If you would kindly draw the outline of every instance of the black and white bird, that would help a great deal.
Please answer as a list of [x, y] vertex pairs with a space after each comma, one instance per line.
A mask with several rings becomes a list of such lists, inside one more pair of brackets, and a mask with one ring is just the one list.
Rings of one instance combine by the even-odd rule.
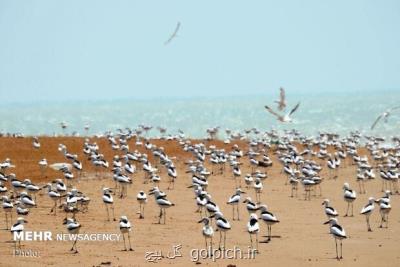
[[2, 197], [2, 207], [5, 214], [6, 229], [8, 229], [8, 225], [9, 219], [8, 217], [10, 216], [10, 226], [12, 223], [12, 217], [13, 213], [12, 211], [14, 206], [12, 202], [9, 198], [9, 197], [5, 195], [3, 196]]
[[103, 188], [103, 194], [102, 199], [106, 209], [108, 221], [110, 221], [109, 206], [112, 212], [113, 217], [113, 221], [116, 221], [115, 216], [114, 207], [114, 203], [112, 194], [112, 190], [109, 188]]
[[382, 228], [385, 221], [386, 225], [386, 228], [388, 228], [388, 217], [391, 210], [390, 197], [390, 191], [386, 190], [384, 196], [375, 201], [379, 203], [379, 210], [381, 217], [381, 222], [379, 227]]
[[[24, 223], [25, 223], [29, 222], [27, 221], [22, 217], [18, 217], [17, 220], [17, 221], [11, 228], [11, 232], [14, 236], [15, 239], [18, 236], [15, 234], [18, 234], [24, 231]], [[19, 237], [16, 241], [14, 238], [15, 244], [15, 250], [17, 247], [17, 243], [18, 241], [18, 246], [20, 250], [21, 248], [21, 240]]]
[[32, 144], [35, 149], [39, 149], [41, 146], [41, 145], [37, 137], [33, 137], [33, 141]]
[[256, 203], [261, 203], [261, 194], [263, 190], [263, 184], [260, 178], [256, 177], [254, 182], [253, 187], [255, 191], [256, 197]]
[[246, 193], [239, 188], [236, 190], [235, 194], [231, 196], [227, 202], [227, 204], [232, 206], [233, 216], [233, 220], [235, 220], [235, 207], [236, 205], [237, 220], [240, 220], [239, 215], [239, 205], [241, 197], [241, 194], [244, 193]]
[[253, 242], [253, 235], [255, 235], [256, 250], [258, 253], [258, 235], [260, 228], [258, 221], [258, 217], [257, 214], [253, 213], [249, 215], [251, 216], [250, 217], [249, 221], [247, 224], [247, 230], [250, 236], [251, 244], [251, 249], [254, 249]]
[[266, 242], [268, 242], [271, 240], [272, 234], [272, 225], [276, 224], [280, 222], [274, 214], [268, 211], [268, 209], [267, 205], [261, 205], [259, 209], [260, 209], [261, 213], [260, 216], [263, 221], [267, 224], [267, 238]]
[[124, 243], [124, 251], [127, 251], [126, 243], [125, 238], [125, 234], [127, 234], [129, 243], [129, 250], [132, 251], [133, 251], [131, 244], [130, 237], [131, 227], [132, 229], [131, 224], [128, 219], [127, 216], [121, 216], [120, 219], [119, 223], [119, 227], [123, 237]]
[[[204, 225], [202, 229], [202, 234], [205, 239], [206, 250], [211, 252], [212, 254], [213, 248], [213, 239], [214, 231], [211, 225], [210, 224], [210, 219], [206, 217], [202, 218], [198, 223], [204, 223]], [[210, 240], [209, 242], [208, 244], [208, 240]]]
[[371, 213], [372, 214], [375, 207], [374, 208], [375, 199], [372, 197], [370, 197], [368, 201], [368, 204], [363, 207], [360, 213], [366, 216], [366, 219], [368, 231], [372, 231], [370, 225], [370, 221], [369, 221]]
[[246, 203], [246, 208], [249, 213], [250, 214], [255, 213], [259, 208], [259, 206], [255, 203], [254, 203], [250, 197], [248, 197], [242, 202], [245, 203]]
[[325, 207], [325, 213], [328, 218], [328, 219], [333, 217], [337, 217], [338, 216], [338, 212], [331, 206], [330, 205], [330, 201], [329, 199], [325, 199], [322, 203], [322, 205], [326, 206]]
[[61, 198], [61, 194], [55, 190], [53, 188], [51, 183], [47, 183], [43, 188], [47, 188], [48, 190], [48, 195], [50, 198], [54, 203], [54, 205], [50, 211], [51, 214], [53, 211], [55, 216], [56, 214], [57, 208], [57, 201]]
[[67, 218], [64, 222], [65, 225], [66, 223], [66, 227], [69, 234], [75, 235], [73, 244], [70, 250], [70, 251], [74, 251], [74, 253], [78, 253], [77, 246], [77, 242], [79, 238], [77, 236], [79, 233], [81, 226], [76, 220], [76, 219], [71, 218]]
[[357, 196], [355, 191], [351, 189], [348, 183], [344, 183], [343, 187], [344, 193], [344, 200], [348, 203], [346, 213], [344, 216], [345, 217], [349, 216], [348, 213], [349, 211], [350, 205], [351, 207], [351, 216], [353, 216], [353, 202], [356, 200]]
[[[220, 211], [216, 211], [212, 216], [209, 217], [214, 218], [215, 216], [215, 221], [217, 228], [217, 229], [220, 233], [219, 248], [219, 250], [225, 250], [226, 248], [226, 232], [230, 230], [231, 230], [231, 226], [229, 222], [223, 215]], [[222, 239], [222, 235], [224, 235], [223, 247], [221, 247]]]
[[[323, 224], [330, 224], [330, 232], [335, 240], [336, 250], [336, 258], [339, 260], [343, 258], [342, 249], [342, 240], [346, 238], [347, 238], [345, 231], [337, 222], [337, 219], [335, 218], [331, 218], [326, 222]], [[340, 256], [339, 258], [337, 243], [338, 239], [340, 242]]]
[[21, 204], [22, 202], [25, 206], [30, 207], [35, 207], [36, 205], [36, 204], [30, 196], [24, 191], [20, 193], [20, 198]]
[[139, 212], [140, 216], [139, 217], [140, 219], [144, 219], [144, 209], [145, 205], [147, 202], [147, 196], [145, 192], [144, 191], [140, 191], [137, 195], [136, 197], [137, 201], [139, 204]]
[[154, 195], [155, 200], [160, 209], [159, 219], [158, 223], [161, 224], [161, 218], [164, 217], [164, 225], [166, 222], [166, 209], [176, 205], [170, 201], [166, 198], [166, 194], [160, 190], [159, 189], [158, 187], [155, 187], [150, 190], [149, 195]]

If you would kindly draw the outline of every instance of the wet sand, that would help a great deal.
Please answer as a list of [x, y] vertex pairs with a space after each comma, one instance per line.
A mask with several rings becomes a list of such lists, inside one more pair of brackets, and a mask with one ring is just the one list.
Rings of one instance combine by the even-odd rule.
[[[281, 166], [274, 155], [270, 154], [274, 163], [273, 167], [267, 169], [268, 177], [264, 182], [264, 189], [261, 199], [278, 218], [280, 223], [272, 227], [272, 242], [259, 244], [259, 252], [254, 259], [219, 259], [214, 262], [210, 259], [200, 259], [196, 262], [192, 261], [190, 250], [195, 249], [203, 249], [205, 245], [201, 232], [202, 224], [197, 223], [201, 215], [195, 213], [196, 207], [193, 190], [186, 187], [191, 184], [191, 176], [185, 173], [184, 161], [192, 158], [190, 154], [182, 151], [175, 141], [156, 140], [155, 143], [164, 147], [168, 155], [178, 157], [174, 161], [178, 171], [178, 178], [174, 189], [167, 191], [168, 177], [162, 169], [160, 188], [168, 193], [168, 198], [176, 205], [167, 210], [167, 225], [157, 225], [159, 210], [152, 196], [148, 196], [144, 219], [139, 219], [136, 195], [140, 190], [148, 191], [153, 185], [143, 183], [144, 172], [139, 171], [132, 176], [134, 182], [128, 189], [128, 196], [124, 199], [115, 198], [115, 212], [117, 219], [122, 215], [127, 215], [133, 226], [132, 238], [133, 252], [122, 251], [124, 242], [104, 241], [100, 242], [88, 241], [77, 242], [79, 254], [70, 254], [72, 242], [62, 241], [39, 241], [23, 242], [23, 250], [38, 253], [38, 257], [13, 256], [13, 245], [10, 232], [5, 230], [4, 212], [0, 212], [0, 266], [164, 266], [173, 264], [177, 266], [226, 266], [230, 265], [247, 266], [400, 266], [399, 246], [400, 242], [400, 228], [399, 195], [393, 195], [388, 229], [378, 229], [380, 218], [377, 205], [371, 217], [372, 232], [367, 232], [365, 217], [358, 213], [370, 197], [382, 197], [380, 176], [366, 184], [367, 193], [359, 195], [354, 204], [354, 217], [344, 217], [346, 206], [343, 196], [342, 185], [347, 181], [356, 190], [356, 166], [348, 166], [340, 168], [338, 180], [325, 179], [322, 184], [322, 196], [313, 196], [311, 201], [304, 201], [303, 188], [299, 185], [298, 197], [290, 198], [290, 186], [285, 185], [286, 176], [281, 173]], [[41, 176], [38, 161], [45, 156], [49, 163], [65, 162], [64, 156], [57, 150], [59, 142], [67, 145], [69, 152], [78, 154], [84, 166], [85, 176], [80, 178], [76, 184], [77, 188], [91, 198], [88, 213], [77, 214], [78, 221], [82, 224], [81, 233], [119, 233], [118, 221], [106, 221], [106, 211], [102, 201], [101, 186], [114, 187], [114, 183], [110, 177], [110, 171], [100, 173], [100, 177], [95, 177], [95, 170], [83, 154], [83, 138], [59, 138], [40, 138], [41, 148], [36, 150], [31, 146], [32, 138], [0, 138], [0, 160], [10, 158], [17, 168], [8, 170], [15, 173], [19, 179], [31, 178], [33, 182], [41, 184], [62, 176], [58, 173], [48, 169], [45, 177]], [[249, 217], [244, 204], [240, 205], [240, 221], [232, 221], [232, 208], [225, 203], [234, 192], [235, 184], [228, 167], [224, 175], [210, 176], [208, 191], [232, 225], [232, 229], [227, 234], [227, 248], [239, 247], [246, 255], [250, 241], [246, 226]], [[37, 198], [38, 207], [31, 209], [25, 229], [33, 231], [50, 231], [54, 234], [67, 232], [62, 222], [65, 215], [60, 212], [55, 216], [49, 214], [52, 202], [45, 193]], [[332, 206], [336, 208], [340, 214], [339, 223], [345, 228], [348, 238], [343, 241], [343, 260], [339, 262], [335, 259], [335, 242], [328, 232], [328, 226], [323, 224], [326, 220], [322, 204], [323, 198], [330, 198]], [[113, 154], [123, 155], [121, 151], [113, 151], [106, 139], [97, 139], [100, 151], [111, 164]], [[145, 261], [146, 252], [162, 250], [164, 257], [157, 264]], [[172, 251], [172, 246], [182, 244], [182, 257], [168, 260], [168, 252]], [[247, 158], [243, 158], [242, 175], [250, 172]], [[261, 232], [260, 241], [264, 239], [268, 227], [260, 220]], [[245, 188], [242, 180], [243, 190], [255, 200], [254, 188]], [[218, 246], [219, 233], [215, 232], [214, 247]], [[232, 146], [217, 142], [217, 146], [228, 149]], [[134, 141], [129, 141], [130, 151], [135, 150]], [[326, 178], [327, 172], [325, 168], [320, 175]], [[146, 150], [142, 147], [137, 147], [141, 152]], [[207, 162], [206, 166], [211, 170], [211, 166]], [[245, 143], [239, 144], [245, 149]]]

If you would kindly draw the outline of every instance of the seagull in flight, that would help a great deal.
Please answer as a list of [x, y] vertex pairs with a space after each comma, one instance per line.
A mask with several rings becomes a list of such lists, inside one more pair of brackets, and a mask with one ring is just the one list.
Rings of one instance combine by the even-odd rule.
[[267, 110], [268, 111], [276, 117], [277, 117], [278, 120], [284, 123], [288, 122], [292, 122], [292, 120], [291, 116], [298, 108], [300, 104], [300, 101], [291, 111], [284, 115], [279, 114], [274, 111], [273, 109], [268, 106], [265, 106], [265, 107]]
[[181, 22], [180, 24], [179, 20], [174, 31], [168, 39], [164, 44], [164, 45], [168, 45], [176, 36], [177, 38], [177, 34], [180, 28]]
[[283, 87], [280, 87], [280, 99], [275, 101], [278, 105], [278, 109], [281, 111], [285, 109], [286, 107], [285, 90]]
[[400, 106], [396, 106], [398, 107], [394, 107], [387, 110], [378, 116], [376, 120], [374, 122], [371, 127], [371, 130], [373, 130], [379, 121], [383, 118], [385, 123], [387, 122], [388, 118], [394, 110], [399, 109], [400, 109]]

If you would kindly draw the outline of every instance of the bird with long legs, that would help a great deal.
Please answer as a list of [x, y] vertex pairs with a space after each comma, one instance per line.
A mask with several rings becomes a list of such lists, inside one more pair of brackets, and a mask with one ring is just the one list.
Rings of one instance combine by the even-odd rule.
[[147, 202], [147, 196], [145, 192], [141, 190], [137, 195], [136, 199], [139, 204], [139, 215], [140, 213], [139, 219], [144, 219], [144, 208]]
[[[15, 246], [15, 251], [17, 248], [17, 241], [18, 243], [18, 248], [21, 249], [21, 239], [19, 236], [20, 233], [24, 231], [24, 223], [29, 223], [23, 217], [19, 217], [18, 216], [17, 221], [13, 226], [12, 224], [11, 231], [12, 235], [13, 233], [14, 238]], [[16, 237], [17, 240], [15, 240]]]
[[244, 193], [246, 193], [239, 188], [237, 188], [235, 194], [231, 196], [227, 202], [227, 204], [232, 206], [233, 218], [234, 221], [235, 219], [235, 207], [236, 205], [237, 220], [240, 220], [239, 213], [239, 205], [241, 197], [241, 194]]
[[[202, 234], [205, 240], [205, 247], [207, 251], [207, 253], [212, 254], [208, 256], [212, 256], [213, 246], [213, 239], [214, 231], [211, 225], [210, 224], [210, 219], [206, 217], [205, 217], [198, 221], [198, 223], [203, 223], [204, 225], [202, 229]], [[207, 240], [210, 240], [208, 243]]]
[[12, 202], [9, 198], [9, 197], [5, 195], [3, 196], [2, 197], [2, 206], [5, 216], [6, 230], [8, 229], [9, 215], [10, 217], [10, 226], [12, 222], [12, 217], [13, 213], [12, 211], [14, 206]]
[[[326, 222], [323, 224], [330, 224], [330, 232], [335, 240], [336, 250], [336, 259], [339, 260], [343, 258], [342, 249], [342, 240], [347, 238], [345, 231], [342, 226], [339, 225], [336, 218], [331, 218]], [[339, 239], [340, 245], [340, 258], [339, 256], [338, 249], [338, 245], [337, 243]]]
[[343, 187], [344, 193], [344, 200], [348, 203], [346, 213], [344, 216], [345, 217], [349, 216], [348, 214], [351, 205], [351, 214], [350, 216], [353, 217], [353, 203], [356, 199], [357, 198], [356, 193], [354, 190], [350, 189], [350, 187], [348, 183], [344, 183]]
[[158, 187], [154, 187], [154, 188], [150, 190], [149, 195], [154, 195], [155, 200], [160, 209], [159, 219], [158, 224], [161, 224], [161, 220], [163, 216], [164, 218], [163, 222], [165, 225], [166, 221], [166, 209], [176, 205], [170, 201], [166, 198], [166, 194], [160, 190], [159, 189]]
[[274, 214], [268, 211], [268, 209], [267, 205], [263, 204], [265, 205], [261, 205], [259, 209], [260, 209], [261, 213], [260, 216], [262, 220], [266, 223], [267, 227], [267, 240], [264, 242], [268, 242], [271, 241], [272, 235], [272, 225], [276, 224], [280, 222]]
[[253, 242], [253, 235], [255, 235], [255, 239], [256, 247], [255, 249], [257, 253], [258, 251], [258, 235], [260, 228], [258, 221], [258, 217], [257, 214], [253, 213], [249, 215], [251, 216], [250, 217], [249, 221], [247, 224], [247, 230], [249, 234], [251, 243], [250, 245], [251, 249], [255, 250], [254, 249]]
[[367, 205], [365, 205], [362, 209], [360, 213], [361, 214], [366, 216], [367, 228], [370, 233], [372, 230], [370, 224], [370, 217], [373, 212], [374, 208], [375, 199], [372, 197], [370, 197], [368, 201]]
[[119, 227], [123, 237], [124, 245], [124, 251], [127, 251], [125, 235], [127, 234], [128, 238], [129, 246], [129, 251], [133, 251], [131, 244], [130, 236], [131, 228], [132, 228], [131, 224], [128, 219], [127, 216], [121, 216], [120, 219], [119, 223]]
[[116, 221], [115, 216], [114, 206], [114, 202], [113, 198], [111, 194], [112, 194], [112, 190], [109, 188], [103, 188], [103, 194], [102, 199], [106, 209], [108, 221], [110, 221], [109, 206], [112, 212], [113, 217], [113, 221]]
[[[219, 210], [209, 217], [214, 218], [215, 216], [215, 221], [217, 229], [220, 233], [219, 248], [219, 250], [225, 250], [226, 248], [226, 235], [227, 231], [231, 230], [231, 226], [229, 222], [223, 215]], [[222, 235], [224, 236], [223, 239], [224, 239], [223, 243], [223, 247], [221, 247], [222, 239]]]
[[65, 225], [66, 223], [66, 227], [69, 234], [74, 235], [74, 239], [73, 244], [70, 250], [71, 252], [72, 250], [75, 254], [78, 253], [77, 246], [78, 236], [81, 226], [81, 224], [76, 221], [76, 219], [71, 218], [67, 218], [64, 222]]

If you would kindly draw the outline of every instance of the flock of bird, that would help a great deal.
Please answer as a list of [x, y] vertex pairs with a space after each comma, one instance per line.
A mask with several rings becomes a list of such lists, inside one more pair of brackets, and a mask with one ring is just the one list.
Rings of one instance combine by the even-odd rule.
[[[195, 211], [199, 214], [197, 222], [203, 224], [201, 232], [204, 238], [206, 247], [213, 251], [215, 233], [219, 232], [218, 249], [225, 250], [227, 237], [230, 231], [235, 231], [229, 220], [240, 221], [239, 206], [244, 204], [248, 213], [245, 226], [250, 239], [250, 247], [260, 254], [259, 243], [272, 241], [272, 226], [281, 222], [270, 210], [270, 206], [262, 202], [264, 185], [268, 178], [268, 169], [276, 163], [285, 177], [285, 185], [290, 187], [290, 197], [296, 197], [300, 185], [304, 188], [304, 200], [311, 201], [318, 193], [322, 197], [322, 186], [325, 180], [335, 180], [340, 174], [340, 167], [355, 167], [357, 175], [354, 179], [343, 184], [343, 199], [347, 204], [346, 216], [354, 216], [353, 205], [357, 200], [357, 194], [350, 184], [358, 184], [358, 194], [366, 194], [365, 185], [379, 176], [382, 181], [382, 197], [371, 196], [360, 212], [366, 218], [367, 230], [372, 231], [370, 219], [378, 202], [381, 221], [379, 228], [388, 228], [392, 194], [399, 194], [398, 182], [400, 175], [400, 139], [394, 137], [392, 147], [383, 146], [385, 139], [372, 136], [362, 136], [356, 131], [345, 137], [332, 133], [321, 133], [316, 137], [302, 135], [297, 130], [286, 131], [280, 135], [276, 131], [262, 132], [251, 128], [247, 133], [247, 138], [230, 136], [230, 143], [240, 139], [242, 145], [233, 144], [230, 150], [186, 138], [182, 130], [177, 135], [164, 138], [166, 143], [171, 142], [178, 144], [182, 151], [191, 155], [184, 161], [185, 171], [178, 176], [188, 182], [187, 189], [193, 190]], [[100, 179], [107, 179], [104, 183], [113, 184], [113, 187], [101, 186], [104, 216], [107, 221], [116, 221], [115, 210], [115, 198], [129, 198], [128, 193], [134, 179], [143, 178], [143, 188], [139, 188], [135, 197], [139, 208], [138, 213], [140, 219], [144, 219], [148, 195], [152, 195], [159, 209], [158, 224], [166, 224], [167, 218], [166, 211], [175, 206], [161, 187], [167, 184], [166, 190], [172, 194], [178, 177], [177, 166], [178, 158], [167, 153], [164, 148], [141, 135], [150, 131], [153, 127], [141, 125], [138, 129], [119, 129], [116, 133], [108, 132], [104, 135], [115, 155], [110, 163], [106, 160], [98, 144], [86, 137], [82, 150], [86, 158], [80, 161], [76, 150], [71, 152], [65, 144], [59, 144], [58, 152], [65, 157], [65, 162], [49, 164], [45, 157], [37, 164], [44, 177], [47, 167], [58, 171], [61, 177], [44, 184], [33, 184], [30, 179], [19, 180], [11, 170], [16, 167], [9, 158], [0, 163], [0, 191], [6, 228], [13, 232], [24, 231], [25, 218], [44, 201], [35, 195], [45, 193], [53, 204], [49, 212], [57, 216], [57, 209], [65, 213], [64, 223], [68, 232], [72, 234], [78, 234], [82, 226], [77, 219], [88, 212], [92, 196], [86, 194], [78, 189], [80, 180], [86, 175], [84, 165], [92, 165], [95, 170], [94, 176]], [[328, 220], [329, 230], [335, 240], [336, 248], [336, 257], [339, 261], [343, 257], [342, 248], [342, 240], [347, 238], [345, 230], [339, 223], [339, 213], [328, 198], [322, 202]], [[215, 201], [211, 193], [207, 191], [208, 186], [214, 182], [216, 176], [229, 177], [225, 185], [232, 188], [232, 194], [223, 205]], [[119, 227], [124, 243], [124, 250], [132, 250], [131, 233], [133, 226], [125, 214], [120, 214]], [[299, 107], [300, 102], [286, 115], [280, 115], [267, 106], [265, 108], [283, 122], [291, 122], [291, 116]], [[287, 105], [284, 90], [281, 88], [281, 98], [277, 102], [279, 111], [283, 111]], [[258, 241], [262, 221], [266, 225], [267, 241]], [[39, 138], [33, 137], [31, 149], [40, 150], [41, 146]], [[218, 127], [207, 129], [210, 139], [214, 138], [218, 131]], [[228, 219], [227, 211], [222, 209], [225, 204], [232, 207], [232, 217]], [[71, 251], [78, 253], [77, 240], [74, 240]], [[141, 148], [146, 152], [130, 149], [133, 139], [135, 148]], [[360, 147], [365, 147], [369, 155], [363, 153]], [[13, 216], [16, 212], [18, 217], [13, 225]], [[166, 128], [159, 127], [160, 132], [166, 133]], [[251, 172], [243, 174], [244, 167]], [[165, 183], [161, 183], [162, 178], [169, 179]], [[19, 239], [14, 246], [21, 246]], [[366, 144], [361, 143], [363, 137]]]

